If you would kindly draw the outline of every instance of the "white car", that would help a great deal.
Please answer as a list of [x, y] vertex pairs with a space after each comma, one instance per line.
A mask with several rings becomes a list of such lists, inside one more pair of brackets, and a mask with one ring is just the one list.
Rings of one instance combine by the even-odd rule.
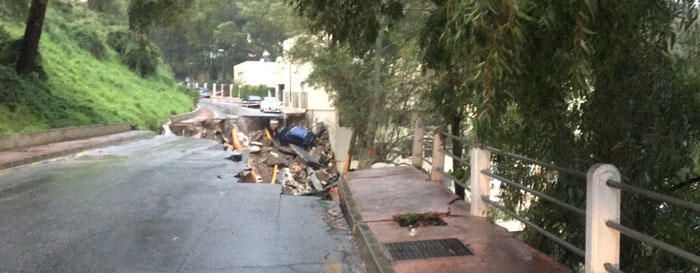
[[281, 102], [275, 97], [265, 97], [260, 104], [260, 108], [262, 112], [282, 113], [281, 112]]

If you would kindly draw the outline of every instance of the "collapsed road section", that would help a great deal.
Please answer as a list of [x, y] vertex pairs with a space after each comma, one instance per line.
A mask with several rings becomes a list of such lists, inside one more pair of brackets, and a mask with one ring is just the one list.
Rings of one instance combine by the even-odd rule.
[[259, 183], [282, 184], [284, 195], [313, 195], [327, 198], [340, 178], [326, 125], [322, 123], [310, 124], [303, 115], [287, 116], [236, 116], [230, 115], [218, 116], [208, 108], [201, 108], [191, 114], [173, 117], [168, 127], [172, 133], [182, 136], [215, 140], [223, 145], [224, 150], [236, 152], [228, 159], [236, 161], [246, 160], [248, 168], [235, 175], [240, 183]]

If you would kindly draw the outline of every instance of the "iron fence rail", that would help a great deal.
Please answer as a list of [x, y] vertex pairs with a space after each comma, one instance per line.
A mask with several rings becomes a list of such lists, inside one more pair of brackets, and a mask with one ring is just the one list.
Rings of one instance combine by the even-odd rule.
[[685, 259], [696, 264], [700, 265], [700, 257], [694, 254], [677, 247], [664, 242], [654, 238], [653, 237], [635, 230], [610, 220], [606, 221], [606, 225], [611, 228], [618, 231], [622, 234], [626, 236], [664, 250], [677, 256]]
[[459, 142], [464, 145], [471, 146], [471, 144], [465, 139], [452, 135], [448, 133], [443, 132], [442, 135], [446, 136], [446, 137], [454, 140]]
[[482, 200], [487, 204], [503, 212], [520, 221], [524, 224], [534, 229], [542, 235], [559, 244], [563, 247], [582, 257], [585, 257], [585, 251], [582, 249], [577, 247], [554, 234], [535, 224], [514, 212], [489, 199], [487, 196], [482, 196]]
[[455, 183], [459, 185], [465, 189], [471, 192], [470, 185], [466, 185], [468, 184], [464, 182], [447, 173], [446, 173], [443, 175]]
[[468, 166], [470, 163], [463, 158], [461, 157], [459, 157], [450, 152], [448, 151], [450, 150], [445, 149], [444, 152], [450, 157], [456, 160], [461, 164], [464, 166]]
[[586, 174], [583, 172], [568, 168], [560, 167], [556, 165], [539, 160], [516, 154], [499, 149], [487, 146], [482, 146], [483, 149], [490, 151], [493, 153], [513, 158], [521, 160], [548, 168], [577, 177], [586, 178]]
[[486, 169], [483, 170], [481, 170], [481, 173], [493, 178], [497, 179], [506, 184], [510, 186], [514, 187], [532, 194], [536, 196], [551, 202], [568, 210], [578, 214], [585, 217], [586, 213], [585, 210], [572, 205], [558, 199], [552, 196], [533, 189], [516, 182], [505, 177], [494, 173]]
[[700, 204], [698, 204], [676, 198], [666, 195], [655, 192], [630, 185], [615, 181], [610, 180], [606, 182], [608, 186], [632, 193], [638, 195], [651, 199], [655, 200], [669, 203], [700, 213]]
[[[663, 250], [696, 264], [700, 265], [700, 256], [659, 240], [653, 237], [613, 221], [608, 220], [605, 225], [632, 239]], [[480, 148], [502, 156], [520, 160], [536, 165], [555, 170], [561, 173], [580, 178], [588, 179], [586, 173], [573, 169], [558, 166], [554, 164], [488, 146], [471, 143], [465, 139], [443, 132], [440, 134], [452, 140], [468, 146]], [[606, 180], [607, 186], [650, 199], [670, 204], [700, 213], [700, 204], [687, 201], [627, 184], [618, 181]], [[497, 209], [520, 221], [525, 225], [581, 257], [585, 257], [585, 251], [552, 233], [494, 201], [490, 200], [488, 196], [480, 197], [487, 205]], [[493, 179], [499, 180], [507, 185], [527, 192], [580, 215], [585, 216], [586, 211], [542, 192], [533, 189], [493, 172], [489, 169], [482, 169], [481, 173]], [[470, 166], [469, 158], [458, 157], [445, 148], [444, 153], [464, 166]], [[608, 273], [624, 273], [615, 265], [607, 263], [603, 266]], [[445, 177], [471, 191], [469, 185], [446, 173]], [[432, 162], [426, 158], [422, 159], [432, 166]], [[423, 139], [417, 140], [425, 146]], [[448, 145], [446, 140], [444, 148]]]

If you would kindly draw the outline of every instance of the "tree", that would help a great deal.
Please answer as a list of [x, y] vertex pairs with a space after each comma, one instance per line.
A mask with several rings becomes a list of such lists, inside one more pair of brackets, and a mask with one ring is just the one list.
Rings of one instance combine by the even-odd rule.
[[44, 20], [48, 4], [48, 0], [33, 0], [31, 4], [29, 16], [27, 22], [24, 36], [22, 42], [22, 44], [16, 65], [16, 71], [20, 74], [27, 74], [35, 71], [36, 63], [41, 35], [42, 33]]
[[[397, 3], [407, 10], [417, 2], [425, 4], [425, 20], [413, 20], [415, 28], [424, 28], [429, 35], [421, 46], [426, 57], [424, 63], [440, 83], [428, 94], [434, 111], [447, 109], [446, 113], [457, 113], [458, 109], [465, 110], [471, 136], [476, 141], [584, 171], [595, 162], [614, 163], [622, 171], [626, 183], [663, 193], [698, 198], [697, 185], [692, 175], [700, 133], [699, 98], [700, 85], [693, 78], [687, 55], [671, 51], [677, 40], [697, 18], [695, 0], [600, 1], [528, 1], [492, 0], [376, 1], [359, 0], [340, 1], [291, 0], [298, 13], [313, 19], [315, 29], [328, 33], [335, 43], [352, 46], [357, 56], [371, 52], [371, 40], [380, 30], [371, 20], [380, 16], [395, 24], [402, 19], [382, 7]], [[633, 196], [623, 199], [623, 224], [665, 240], [692, 252], [699, 252], [697, 219], [686, 212]], [[577, 179], [546, 169], [533, 173], [528, 164], [494, 156], [496, 171], [537, 190], [547, 193], [580, 207], [585, 203], [585, 189]], [[577, 245], [583, 245], [582, 219], [546, 202], [537, 202], [528, 207], [522, 206], [527, 198], [521, 191], [506, 188], [502, 197], [508, 207], [516, 210], [536, 223]], [[660, 271], [697, 272], [697, 268], [667, 253], [623, 239], [622, 270], [637, 272], [656, 272]], [[526, 228], [525, 240], [575, 269], [582, 259]]]
[[126, 12], [127, 2], [120, 0], [87, 0], [88, 8], [95, 11], [116, 16], [123, 16]]

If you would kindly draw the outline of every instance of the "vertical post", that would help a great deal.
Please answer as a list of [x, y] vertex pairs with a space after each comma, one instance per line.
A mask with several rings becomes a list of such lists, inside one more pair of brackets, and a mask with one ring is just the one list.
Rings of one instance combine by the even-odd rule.
[[212, 96], [215, 97], [217, 96], [217, 84], [215, 83], [213, 83], [212, 90]]
[[470, 214], [473, 216], [482, 217], [486, 217], [488, 210], [488, 205], [482, 200], [482, 196], [488, 197], [490, 192], [490, 177], [480, 172], [485, 169], [490, 169], [491, 159], [491, 155], [490, 151], [479, 148], [472, 148], [470, 152], [470, 187], [471, 191], [470, 198]]
[[424, 129], [422, 126], [422, 122], [420, 118], [418, 113], [414, 113], [413, 116], [414, 132], [413, 136], [412, 151], [412, 165], [417, 168], [422, 168], [423, 162], [422, 158], [423, 156], [423, 146], [422, 142], [424, 135]]
[[585, 268], [585, 273], [602, 273], [607, 272], [604, 267], [604, 263], [609, 263], [615, 266], [619, 266], [620, 250], [620, 233], [606, 226], [608, 220], [619, 223], [620, 219], [620, 207], [621, 197], [620, 190], [607, 186], [607, 180], [621, 181], [621, 176], [618, 170], [615, 166], [608, 164], [596, 164], [589, 169], [587, 174], [586, 225]]
[[199, 88], [199, 84], [197, 81], [195, 84], [195, 88]]
[[431, 181], [436, 182], [442, 183], [444, 179], [444, 161], [445, 157], [444, 148], [444, 141], [441, 129], [437, 129], [434, 135], [433, 142], [433, 149], [431, 173]]
[[232, 84], [230, 84], [229, 90], [229, 94], [232, 99], [234, 97], [233, 93], [234, 89], [234, 85]]

